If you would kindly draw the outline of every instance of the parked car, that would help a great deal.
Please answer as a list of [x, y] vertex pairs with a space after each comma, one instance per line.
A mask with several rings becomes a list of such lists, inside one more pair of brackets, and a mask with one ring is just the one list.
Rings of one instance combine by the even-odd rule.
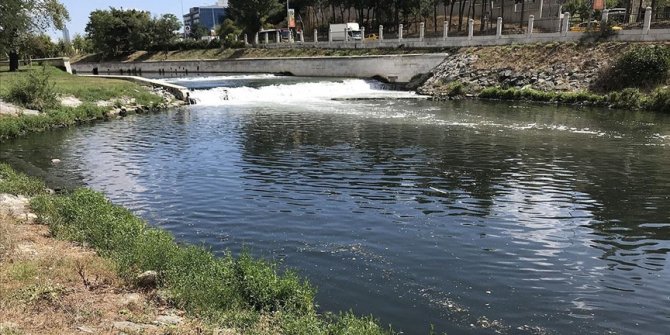
[[[588, 31], [588, 22], [583, 22], [578, 24], [571, 27], [570, 30], [572, 32], [584, 32]], [[599, 31], [600, 29], [600, 22], [598, 21], [591, 21], [591, 31]], [[612, 27], [613, 32], [614, 31], [618, 31], [623, 30], [622, 26], [614, 25]]]

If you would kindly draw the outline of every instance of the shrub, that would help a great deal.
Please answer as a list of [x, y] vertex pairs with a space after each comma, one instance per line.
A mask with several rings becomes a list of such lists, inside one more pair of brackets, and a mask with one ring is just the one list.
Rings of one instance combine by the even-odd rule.
[[670, 87], [664, 87], [662, 88], [658, 88], [652, 92], [650, 96], [647, 101], [646, 108], [651, 109], [649, 110], [659, 111], [663, 112], [670, 113]]
[[667, 81], [669, 76], [668, 72], [670, 69], [670, 48], [665, 46], [634, 46], [617, 59], [612, 67], [602, 72], [593, 89], [609, 91], [621, 89], [629, 87], [638, 88], [649, 88]]
[[8, 101], [15, 103], [27, 108], [42, 111], [49, 109], [55, 108], [58, 104], [57, 94], [54, 85], [50, 80], [50, 74], [46, 67], [42, 66], [41, 70], [28, 71], [26, 76], [20, 78], [10, 87], [6, 97]]
[[460, 97], [465, 96], [467, 87], [462, 82], [458, 81], [452, 81], [447, 84], [445, 88], [445, 92], [447, 96], [451, 98]]
[[7, 193], [17, 195], [19, 194], [29, 196], [37, 195], [44, 193], [46, 189], [45, 184], [41, 181], [16, 172], [8, 165], [0, 162], [0, 193]]

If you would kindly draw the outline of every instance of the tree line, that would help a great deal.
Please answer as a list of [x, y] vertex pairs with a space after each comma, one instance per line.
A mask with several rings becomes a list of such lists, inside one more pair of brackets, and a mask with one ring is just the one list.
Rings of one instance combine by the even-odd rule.
[[[0, 5], [0, 54], [8, 54], [12, 68], [18, 67], [19, 52], [36, 58], [81, 53], [100, 53], [106, 55], [114, 55], [141, 50], [164, 50], [230, 47], [240, 47], [243, 34], [251, 37], [260, 30], [277, 27], [286, 27], [286, 0], [230, 0], [225, 16], [218, 21], [223, 23], [216, 28], [216, 39], [203, 42], [202, 37], [210, 35], [210, 30], [200, 25], [192, 25], [188, 37], [178, 33], [182, 26], [181, 20], [173, 14], [153, 16], [148, 11], [111, 8], [91, 12], [84, 36], [75, 35], [70, 46], [62, 42], [54, 43], [43, 33], [49, 26], [60, 30], [69, 18], [66, 8], [57, 0], [1, 0]], [[505, 7], [517, 2], [521, 4], [522, 19], [517, 24], [523, 25], [525, 0], [495, 0], [496, 13], [492, 13], [494, 2], [483, 0], [460, 1], [456, 0], [290, 0], [290, 7], [295, 9], [298, 29], [319, 29], [323, 33], [327, 32], [329, 24], [355, 21], [372, 31], [382, 24], [393, 32], [402, 22], [406, 27], [418, 22], [431, 22], [436, 33], [442, 22], [447, 23], [450, 30], [465, 31], [468, 19], [478, 19], [480, 31], [489, 28], [484, 23], [492, 21], [492, 16], [504, 16]], [[564, 3], [564, 10], [579, 14], [584, 19], [592, 14], [588, 0], [569, 0]], [[607, 8], [618, 7], [631, 8], [632, 0], [607, 0]], [[652, 6], [666, 6], [669, 0], [653, 0]], [[304, 25], [303, 18], [309, 21], [309, 26]]]

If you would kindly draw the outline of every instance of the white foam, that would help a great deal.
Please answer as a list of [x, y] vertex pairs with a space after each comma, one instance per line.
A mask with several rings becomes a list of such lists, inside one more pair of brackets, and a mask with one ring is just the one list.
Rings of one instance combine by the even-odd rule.
[[194, 82], [217, 81], [226, 81], [243, 80], [266, 79], [273, 79], [278, 77], [272, 74], [242, 74], [240, 75], [214, 76], [194, 77], [175, 78], [171, 78], [161, 79], [167, 82], [173, 83], [178, 82]]
[[212, 106], [230, 104], [249, 104], [267, 102], [282, 104], [294, 104], [302, 102], [327, 101], [335, 99], [378, 98], [398, 98], [415, 96], [414, 92], [402, 92], [383, 90], [375, 87], [374, 83], [359, 79], [349, 79], [341, 81], [315, 82], [271, 85], [257, 88], [249, 87], [219, 87], [206, 90], [198, 90], [191, 92], [191, 97], [195, 98], [199, 105]]

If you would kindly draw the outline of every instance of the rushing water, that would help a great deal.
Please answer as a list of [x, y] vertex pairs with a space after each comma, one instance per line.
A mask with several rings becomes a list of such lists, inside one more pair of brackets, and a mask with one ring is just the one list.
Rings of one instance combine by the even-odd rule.
[[[353, 310], [359, 314], [372, 314], [408, 334], [427, 334], [429, 327], [452, 334], [605, 334], [666, 334], [670, 328], [670, 269], [670, 117], [656, 114], [503, 103], [465, 102], [438, 103], [422, 100], [401, 100], [413, 94], [384, 91], [381, 86], [360, 80], [323, 80], [255, 75], [181, 79], [175, 81], [196, 89], [192, 94], [201, 104], [163, 114], [134, 116], [117, 121], [35, 135], [1, 145], [0, 158], [27, 172], [48, 177], [52, 185], [89, 185], [146, 218], [150, 223], [174, 232], [179, 240], [210, 245], [215, 251], [248, 249], [254, 254], [296, 269], [318, 286], [321, 310]], [[381, 100], [345, 100], [362, 96], [389, 97]], [[52, 157], [63, 160], [59, 165], [50, 164]]]

